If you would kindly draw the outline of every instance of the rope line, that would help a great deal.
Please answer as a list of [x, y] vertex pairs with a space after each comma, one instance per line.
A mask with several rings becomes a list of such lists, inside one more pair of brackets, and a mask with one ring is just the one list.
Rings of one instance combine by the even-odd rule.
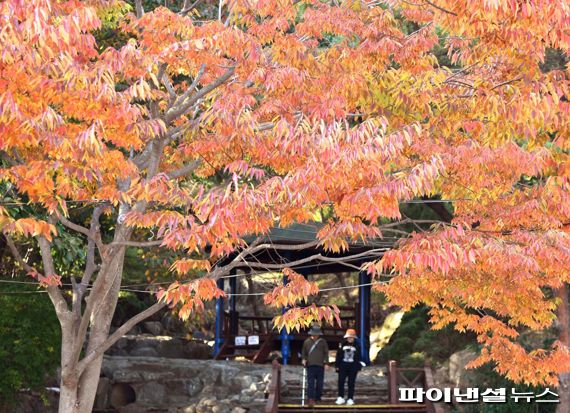
[[[352, 285], [348, 286], [334, 287], [319, 289], [319, 293], [324, 292], [348, 289], [361, 288], [359, 287], [378, 285], [384, 285], [390, 282], [388, 281], [377, 281], [375, 282], [365, 283]], [[0, 294], [28, 294], [47, 293], [47, 290], [41, 290], [37, 291], [0, 291]], [[233, 296], [263, 296], [268, 293], [260, 292], [258, 293], [239, 293], [233, 294], [229, 293], [225, 295], [229, 298]], [[120, 288], [120, 291], [133, 292], [139, 293], [154, 294], [154, 291], [144, 290], [125, 288]], [[34, 284], [39, 285], [39, 283], [29, 282], [18, 282], [21, 283], [30, 284]], [[10, 282], [7, 280], [1, 280], [1, 282]], [[155, 284], [148, 284], [151, 285], [157, 285]]]

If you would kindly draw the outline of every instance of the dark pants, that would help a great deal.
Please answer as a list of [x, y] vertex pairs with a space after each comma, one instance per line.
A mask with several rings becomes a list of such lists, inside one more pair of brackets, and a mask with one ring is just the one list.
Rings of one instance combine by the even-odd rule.
[[353, 399], [354, 397], [355, 382], [358, 371], [358, 367], [357, 363], [341, 363], [339, 370], [338, 389], [338, 393], [339, 397], [344, 397], [344, 392], [345, 382], [348, 378], [348, 399]]
[[307, 374], [308, 388], [307, 392], [308, 394], [308, 398], [313, 400], [320, 401], [322, 396], [323, 385], [324, 379], [324, 368], [325, 367], [321, 366], [312, 365], [307, 367]]

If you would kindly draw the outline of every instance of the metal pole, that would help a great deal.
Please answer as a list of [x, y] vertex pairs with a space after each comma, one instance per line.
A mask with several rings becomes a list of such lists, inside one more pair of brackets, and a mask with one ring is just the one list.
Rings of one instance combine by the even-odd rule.
[[233, 268], [230, 272], [231, 278], [229, 278], [230, 290], [229, 308], [230, 320], [230, 334], [234, 335], [238, 335], [238, 325], [239, 323], [236, 317], [237, 291], [237, 270]]
[[359, 337], [363, 360], [368, 366], [370, 362], [369, 352], [367, 342], [368, 327], [367, 318], [370, 312], [370, 302], [371, 286], [363, 284], [369, 284], [371, 277], [365, 271], [361, 271], [358, 278], [360, 287], [359, 288]]
[[304, 408], [305, 404], [305, 397], [306, 379], [306, 367], [303, 366], [303, 370], [302, 389], [302, 402], [301, 404]]
[[[224, 311], [224, 300], [222, 296], [216, 300], [216, 310], [215, 331], [214, 352], [214, 356], [217, 356], [220, 350], [223, 341], [222, 334], [223, 321]], [[217, 281], [217, 286], [219, 289], [224, 290], [224, 279], [222, 278]]]
[[[288, 365], [288, 360], [290, 353], [290, 348], [289, 335], [284, 327], [282, 328], [280, 336], [281, 340], [281, 344], [282, 362], [283, 365]], [[290, 251], [286, 251], [283, 256], [288, 263], [291, 259], [291, 255]], [[284, 274], [283, 279], [283, 285], [286, 285], [288, 283], [288, 279]], [[282, 307], [282, 314], [286, 313], [289, 307]]]

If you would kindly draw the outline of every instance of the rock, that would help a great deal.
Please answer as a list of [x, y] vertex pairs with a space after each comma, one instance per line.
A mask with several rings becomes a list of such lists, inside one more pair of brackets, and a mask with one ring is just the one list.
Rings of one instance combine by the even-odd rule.
[[247, 413], [247, 410], [241, 407], [236, 407], [230, 412], [233, 413]]
[[177, 339], [167, 339], [158, 342], [156, 349], [157, 352], [160, 357], [171, 358], [185, 358], [184, 346], [181, 340]]
[[218, 400], [214, 397], [208, 397], [210, 398], [206, 398], [202, 399], [199, 403], [199, 406], [211, 407], [216, 405], [218, 404]]
[[[209, 397], [203, 400], [203, 402], [210, 400], [209, 398], [210, 397], [216, 394], [216, 387], [212, 384], [208, 384], [204, 386], [202, 390], [201, 395], [204, 396]], [[215, 399], [216, 398], [212, 399], [215, 400]]]
[[220, 403], [212, 407], [212, 413], [227, 413], [229, 410], [229, 405], [226, 403]]
[[195, 378], [188, 380], [186, 387], [188, 392], [189, 397], [194, 397], [201, 393], [202, 390], [204, 385], [201, 379], [199, 378]]
[[242, 394], [240, 397], [239, 402], [243, 404], [245, 404], [253, 402], [254, 398], [252, 395]]
[[130, 356], [139, 357], [157, 357], [158, 355], [157, 351], [153, 348], [149, 347], [142, 347], [140, 348], [136, 348], [132, 351], [130, 352]]
[[467, 387], [469, 383], [468, 382], [468, 377], [472, 374], [464, 368], [469, 362], [473, 360], [477, 357], [476, 353], [469, 350], [462, 350], [451, 355], [449, 361], [449, 378], [451, 382], [456, 387]]
[[196, 359], [209, 359], [212, 352], [212, 348], [206, 343], [200, 340], [190, 340], [185, 344], [184, 349], [185, 358]]
[[154, 405], [165, 405], [167, 400], [166, 395], [166, 389], [164, 385], [159, 383], [155, 381], [150, 381], [143, 384], [139, 392], [139, 400], [145, 404]]
[[142, 324], [144, 329], [145, 330], [151, 334], [155, 336], [157, 336], [161, 335], [163, 331], [163, 327], [161, 323], [157, 321], [147, 321]]
[[126, 349], [128, 345], [128, 341], [130, 341], [125, 337], [124, 337], [120, 339], [115, 343], [114, 347], [120, 349]]
[[[266, 402], [263, 391], [270, 380], [271, 366], [229, 361], [172, 359], [151, 357], [125, 357], [105, 356], [102, 370], [112, 389], [115, 385], [123, 386], [121, 392], [114, 390], [124, 398], [116, 403], [124, 406], [114, 409], [121, 413], [168, 413], [169, 409], [177, 413], [232, 413], [236, 412], [263, 413]], [[302, 376], [300, 366], [284, 366], [282, 370], [282, 382], [284, 387], [296, 388]], [[370, 384], [379, 383], [386, 388], [386, 377], [379, 377], [379, 368], [371, 368], [370, 373], [364, 372], [359, 375], [359, 382], [364, 384], [368, 380], [374, 380]], [[128, 338], [129, 346], [139, 343], [149, 350], [154, 350], [147, 341], [155, 343], [170, 341], [170, 337], [149, 337]], [[336, 386], [336, 374], [326, 374], [325, 379], [327, 388]], [[100, 409], [110, 411], [111, 406], [107, 405]]]
[[249, 389], [243, 389], [241, 393], [243, 395], [253, 396], [253, 393], [254, 395], [256, 391], [248, 388]]
[[241, 386], [241, 388], [246, 389], [250, 387], [253, 383], [254, 381], [252, 377], [248, 375], [243, 375], [245, 376], [238, 377], [238, 381], [240, 382]]
[[477, 357], [475, 353], [469, 350], [462, 350], [451, 355], [449, 359], [443, 363], [442, 367], [438, 369], [434, 372], [434, 380], [438, 387], [469, 387], [473, 380], [472, 379], [475, 372], [465, 369], [465, 365]]

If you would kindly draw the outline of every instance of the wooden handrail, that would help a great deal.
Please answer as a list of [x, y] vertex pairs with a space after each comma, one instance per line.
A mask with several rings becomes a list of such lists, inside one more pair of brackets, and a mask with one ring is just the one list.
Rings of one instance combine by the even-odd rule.
[[265, 413], [277, 413], [278, 409], [280, 389], [281, 367], [277, 360], [273, 360], [272, 365], [272, 376], [269, 388], [269, 393], [267, 402], [265, 410]]
[[[399, 378], [402, 377], [404, 372], [418, 372], [421, 376], [423, 373], [423, 381], [421, 384], [425, 390], [435, 387], [435, 381], [433, 377], [433, 372], [430, 366], [426, 363], [423, 368], [401, 368], [397, 367], [397, 362], [391, 359], [388, 363], [389, 404], [398, 404], [400, 403], [398, 395], [400, 382]], [[443, 406], [438, 403], [433, 403], [430, 401], [426, 400], [425, 405], [428, 413], [443, 413], [444, 411]], [[414, 386], [420, 375], [417, 375], [411, 382]], [[405, 383], [410, 385], [410, 381], [406, 379], [409, 383]]]
[[399, 404], [398, 391], [398, 381], [397, 362], [391, 359], [388, 363], [389, 387], [389, 404]]

